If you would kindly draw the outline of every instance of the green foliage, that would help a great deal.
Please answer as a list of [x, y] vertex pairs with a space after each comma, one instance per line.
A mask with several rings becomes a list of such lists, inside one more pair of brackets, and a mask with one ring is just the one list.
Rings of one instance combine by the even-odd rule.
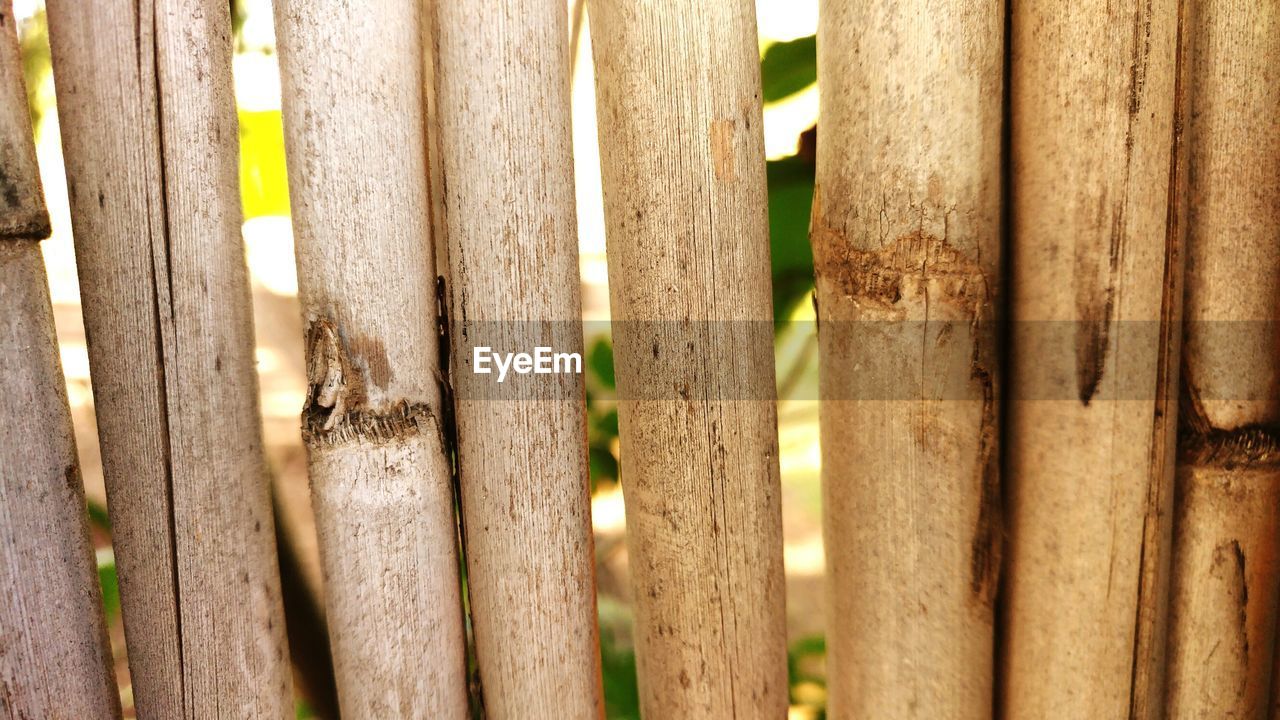
[[633, 649], [624, 647], [614, 639], [610, 633], [601, 631], [601, 653], [603, 688], [605, 697], [606, 719], [611, 720], [640, 720], [640, 706], [636, 667], [636, 657]]
[[239, 110], [240, 157], [240, 182], [244, 219], [262, 216], [286, 216], [290, 214], [283, 136], [282, 117], [280, 110], [251, 111]]
[[41, 7], [29, 18], [20, 25], [19, 32], [23, 74], [32, 126], [38, 131], [43, 114], [54, 104], [54, 93], [52, 85], [51, 60], [45, 10]]
[[814, 164], [806, 158], [798, 155], [767, 163], [769, 226], [770, 231], [775, 325], [783, 323], [798, 303], [804, 299], [813, 287], [813, 257], [808, 235], [810, 214], [814, 192]]
[[586, 364], [588, 446], [591, 486], [593, 492], [601, 486], [619, 481], [621, 468], [617, 450], [618, 428], [618, 416], [615, 399], [616, 386], [612, 346], [608, 337], [601, 336], [594, 341], [587, 353]]
[[779, 101], [806, 89], [817, 81], [816, 54], [816, 36], [806, 36], [790, 41], [775, 43], [766, 50], [761, 63], [763, 102], [768, 103]]
[[117, 573], [113, 554], [109, 551], [98, 552], [97, 559], [97, 573], [101, 590], [104, 613], [108, 624], [112, 623], [120, 610], [120, 599]]
[[791, 704], [807, 707], [813, 712], [812, 716], [818, 720], [825, 718], [826, 691], [826, 680], [821, 668], [826, 656], [825, 638], [819, 634], [797, 639], [788, 650], [787, 661]]
[[86, 504], [88, 516], [91, 526], [107, 532], [111, 530], [111, 525], [108, 512], [105, 506], [93, 500], [87, 500]]

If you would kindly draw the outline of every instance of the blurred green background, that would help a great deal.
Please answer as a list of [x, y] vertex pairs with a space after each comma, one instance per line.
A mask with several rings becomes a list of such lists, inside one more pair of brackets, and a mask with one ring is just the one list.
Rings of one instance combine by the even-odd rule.
[[[824, 717], [825, 696], [821, 582], [822, 572], [816, 402], [816, 344], [811, 303], [813, 268], [807, 233], [813, 186], [817, 107], [815, 39], [818, 0], [757, 0], [763, 88], [776, 339], [792, 707], [789, 718], [803, 720]], [[323, 616], [314, 606], [322, 591], [298, 421], [305, 385], [281, 120], [279, 82], [270, 0], [231, 0], [236, 35], [234, 65], [240, 132], [240, 171], [246, 256], [252, 276], [265, 439], [272, 467], [287, 595], [302, 599], [289, 605], [289, 634], [323, 655]], [[610, 719], [639, 718], [621, 488], [626, 469], [618, 450], [612, 350], [607, 332], [608, 293], [589, 22], [579, 0], [567, 0], [575, 56], [572, 99], [581, 274], [587, 347], [588, 420], [606, 713]], [[80, 309], [43, 4], [41, 0], [17, 0], [14, 10], [19, 21], [28, 93], [54, 235], [43, 244], [61, 351], [89, 501], [89, 515], [126, 717], [134, 716], [127, 663]], [[298, 663], [298, 717], [331, 716], [332, 681], [316, 663]]]

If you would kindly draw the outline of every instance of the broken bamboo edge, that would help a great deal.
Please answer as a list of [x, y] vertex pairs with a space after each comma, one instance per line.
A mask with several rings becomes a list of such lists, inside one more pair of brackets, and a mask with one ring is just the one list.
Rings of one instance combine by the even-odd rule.
[[1092, 0], [1066, 5], [1038, 0], [1011, 7], [1011, 231], [1009, 304], [1012, 324], [1005, 464], [1010, 528], [998, 700], [1006, 718], [1077, 717], [1159, 718], [1162, 708], [1172, 496], [1184, 220], [1183, 95], [1179, 86], [1184, 3]]
[[436, 199], [433, 220], [448, 313], [469, 605], [485, 713], [494, 720], [585, 717], [603, 714], [594, 578], [594, 559], [586, 452], [584, 390], [581, 374], [518, 376], [498, 385], [494, 374], [477, 374], [471, 348], [490, 345], [497, 352], [532, 352], [535, 344], [581, 356], [583, 346], [571, 145], [567, 11], [565, 4], [525, 0], [442, 0], [428, 4], [431, 43], [428, 96], [435, 124], [430, 150]]
[[468, 717], [466, 661], [451, 464], [442, 418], [435, 273], [431, 246], [424, 118], [421, 7], [417, 0], [388, 0], [374, 14], [366, 7], [338, 1], [278, 0], [275, 6], [300, 297], [307, 334], [309, 391], [303, 417], [339, 700], [344, 717]]
[[820, 350], [822, 477], [828, 584], [828, 708], [832, 718], [990, 718], [992, 713], [994, 612], [1002, 543], [995, 315], [1000, 299], [1001, 248], [1000, 217], [1004, 10], [1001, 1], [961, 7], [920, 0], [902, 3], [825, 3], [819, 21], [819, 74], [822, 98], [811, 238], [814, 250]]
[[781, 718], [788, 707], [782, 538], [761, 91], [754, 7], [749, 0], [649, 2], [603, 0], [590, 6], [602, 149], [602, 175], [607, 228], [610, 290], [629, 544], [635, 601], [635, 638], [642, 716], [654, 718]]
[[232, 31], [227, 3], [216, 0], [104, 1], [49, 0], [47, 10], [79, 276], [135, 703], [142, 717], [280, 718], [294, 711], [260, 418], [249, 285], [240, 230], [237, 158], [237, 126], [231, 76]]
[[0, 384], [0, 569], [0, 715], [12, 718], [120, 718], [121, 710], [88, 531], [84, 494], [40, 243], [51, 229], [42, 194], [23, 79], [18, 39], [10, 2], [0, 0], [0, 193]]
[[1191, 24], [1189, 160], [1190, 184], [1181, 419], [1176, 499], [1166, 715], [1171, 720], [1211, 717], [1267, 718], [1280, 584], [1277, 575], [1280, 546], [1280, 267], [1280, 132], [1275, 121], [1280, 109], [1280, 1], [1243, 3], [1208, 0], [1197, 3]]

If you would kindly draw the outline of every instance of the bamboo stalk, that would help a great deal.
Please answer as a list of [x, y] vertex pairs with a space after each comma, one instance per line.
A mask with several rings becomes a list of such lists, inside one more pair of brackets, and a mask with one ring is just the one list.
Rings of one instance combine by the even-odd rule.
[[1180, 138], [1185, 96], [1180, 87], [1185, 4], [1181, 0], [1059, 3], [1037, 0], [1012, 7], [1011, 108], [1012, 231], [1010, 304], [1013, 327], [1006, 439], [1010, 522], [1000, 695], [1005, 717], [1154, 718], [1162, 711], [1172, 497], [1177, 361], [1180, 336], [1185, 159]]
[[604, 0], [591, 4], [590, 15], [597, 80], [611, 298], [630, 561], [636, 615], [635, 632], [642, 715], [653, 718], [780, 718], [788, 708], [783, 566], [768, 237], [759, 68], [754, 6], [745, 0], [706, 3], [693, 0], [627, 2]]
[[372, 7], [335, 1], [283, 0], [276, 7], [300, 293], [307, 330], [309, 393], [303, 418], [326, 589], [329, 624], [342, 713], [349, 717], [467, 718], [466, 648], [460, 594], [451, 466], [444, 435], [430, 230], [423, 99], [421, 14], [418, 0], [387, 0]]
[[537, 344], [564, 353], [582, 353], [581, 306], [577, 260], [570, 119], [567, 7], [556, 0], [444, 0], [429, 4], [432, 45], [428, 100], [431, 104], [434, 220], [439, 266], [448, 269], [444, 295], [448, 310], [469, 604], [485, 710], [494, 719], [583, 717], [603, 714], [597, 627], [582, 378], [577, 374], [519, 375], [498, 384], [495, 374], [477, 374], [472, 348], [489, 345], [496, 353], [532, 352]]
[[1181, 420], [1171, 608], [1167, 718], [1217, 717], [1267, 718], [1280, 585], [1277, 560], [1280, 550], [1280, 350], [1280, 194], [1280, 85], [1264, 80], [1280, 66], [1280, 4], [1274, 0], [1254, 3], [1205, 0], [1195, 10], [1189, 83], [1191, 105], [1189, 229]]
[[0, 460], [0, 622], [0, 715], [11, 718], [119, 718], [121, 713], [89, 536], [84, 496], [43, 261], [38, 242], [49, 234], [50, 226], [42, 194], [22, 76], [22, 65], [11, 4], [0, 2], [0, 308]]
[[1003, 3], [957, 3], [919, 0], [902, 3], [824, 3], [820, 12], [819, 65], [822, 98], [812, 230], [819, 318], [823, 499], [827, 563], [829, 711], [834, 718], [989, 718], [992, 712], [994, 613], [1001, 547], [997, 357], [994, 324], [1000, 293], [1001, 99], [1003, 95]]
[[231, 27], [227, 3], [215, 0], [103, 1], [49, 0], [48, 16], [80, 281], [136, 707], [142, 717], [284, 717], [294, 713], [258, 404], [249, 286], [240, 235], [235, 114], [231, 80]]

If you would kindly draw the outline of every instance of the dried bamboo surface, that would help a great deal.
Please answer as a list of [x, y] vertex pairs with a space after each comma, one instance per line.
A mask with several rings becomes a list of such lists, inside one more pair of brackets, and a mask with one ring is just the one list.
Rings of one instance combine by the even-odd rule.
[[990, 718], [992, 710], [994, 611], [1001, 551], [997, 361], [994, 322], [1000, 291], [1001, 102], [1003, 95], [1003, 3], [916, 0], [897, 3], [823, 3], [819, 19], [819, 70], [822, 98], [812, 230], [819, 316], [822, 469], [827, 567], [829, 710], [833, 718]]
[[629, 548], [636, 611], [635, 632], [642, 714], [651, 718], [779, 718], [787, 709], [784, 588], [764, 154], [754, 5], [746, 0], [606, 1], [593, 3], [590, 14], [596, 68], [612, 312]]
[[431, 250], [423, 97], [421, 4], [415, 0], [384, 0], [372, 5], [284, 0], [275, 6], [282, 73], [289, 172], [303, 314], [307, 327], [309, 394], [303, 420], [325, 580], [329, 626], [343, 715], [350, 717], [467, 718], [466, 650], [460, 593], [451, 465], [442, 424], [434, 263]]
[[1205, 0], [1196, 4], [1191, 33], [1189, 156], [1190, 189], [1181, 419], [1171, 608], [1167, 716], [1171, 720], [1215, 717], [1264, 718], [1268, 715], [1280, 580], [1277, 576], [1280, 547], [1280, 343], [1280, 89], [1280, 1], [1244, 2]]
[[1011, 517], [999, 697], [1007, 718], [1158, 718], [1162, 704], [1174, 437], [1174, 414], [1181, 299], [1183, 164], [1178, 139], [1183, 96], [1179, 88], [1182, 4], [1174, 0], [1058, 3], [1035, 0], [1011, 7], [1011, 160], [1012, 226], [1010, 306], [1013, 326], [1005, 463]]
[[583, 353], [570, 124], [567, 6], [553, 0], [441, 0], [431, 4], [429, 102], [433, 104], [433, 218], [448, 311], [469, 603], [485, 711], [494, 720], [593, 717], [604, 713], [600, 674], [582, 377], [575, 374], [517, 376], [498, 386], [495, 375], [474, 373], [472, 346], [489, 346], [498, 352], [532, 352], [535, 344], [566, 353]]
[[85, 501], [39, 240], [49, 235], [49, 225], [35, 156], [17, 36], [9, 2], [0, 2], [0, 309], [0, 490], [0, 715], [9, 718], [119, 718], [120, 711], [85, 513]]
[[231, 25], [227, 3], [214, 0], [102, 1], [50, 0], [47, 9], [83, 306], [135, 701], [140, 717], [280, 718], [294, 715], [260, 420], [249, 287], [240, 233], [237, 163], [237, 126], [231, 80]]

